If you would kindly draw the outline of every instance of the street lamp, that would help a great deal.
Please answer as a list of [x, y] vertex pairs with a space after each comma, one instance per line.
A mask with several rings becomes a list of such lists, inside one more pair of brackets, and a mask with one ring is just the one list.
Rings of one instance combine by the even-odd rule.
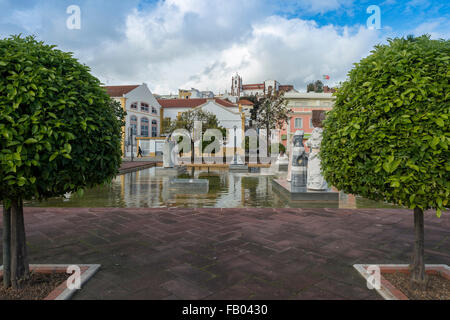
[[134, 157], [133, 142], [133, 128], [132, 126], [128, 129], [130, 129], [130, 136], [131, 152], [131, 160], [133, 163]]

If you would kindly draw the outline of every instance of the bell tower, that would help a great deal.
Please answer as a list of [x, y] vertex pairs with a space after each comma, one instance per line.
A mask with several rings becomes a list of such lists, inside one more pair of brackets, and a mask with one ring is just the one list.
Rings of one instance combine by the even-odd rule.
[[236, 75], [232, 77], [231, 95], [239, 97], [242, 90], [242, 79], [236, 71]]

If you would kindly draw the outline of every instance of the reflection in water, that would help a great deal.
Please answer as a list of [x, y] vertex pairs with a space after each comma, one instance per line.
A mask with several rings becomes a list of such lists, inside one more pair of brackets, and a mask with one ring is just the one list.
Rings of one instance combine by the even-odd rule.
[[195, 170], [194, 176], [185, 174], [177, 178], [209, 179], [209, 193], [196, 193], [191, 187], [187, 187], [186, 192], [179, 188], [175, 190], [170, 188], [170, 180], [177, 177], [173, 175], [168, 175], [157, 168], [147, 169], [118, 176], [110, 184], [86, 190], [82, 197], [74, 194], [67, 198], [53, 198], [43, 202], [26, 202], [25, 206], [60, 207], [213, 207], [224, 208], [255, 207], [303, 207], [307, 208], [320, 207], [338, 208], [392, 207], [389, 205], [341, 194], [339, 202], [315, 202], [293, 201], [287, 200], [286, 196], [272, 188], [272, 181], [274, 175], [251, 173], [230, 173], [226, 170]]

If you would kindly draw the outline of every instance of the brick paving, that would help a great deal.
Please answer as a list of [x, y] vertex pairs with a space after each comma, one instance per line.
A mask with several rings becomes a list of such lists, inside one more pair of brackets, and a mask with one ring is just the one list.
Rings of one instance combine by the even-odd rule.
[[153, 161], [123, 161], [119, 169], [119, 173], [121, 173], [121, 174], [140, 170], [153, 167], [157, 165], [157, 162]]
[[[409, 263], [414, 241], [412, 212], [408, 210], [392, 209], [271, 209], [267, 208], [227, 209], [142, 208], [138, 209], [102, 208], [24, 208], [29, 248], [30, 263], [101, 264], [101, 269], [73, 299], [381, 299], [375, 292], [367, 289], [364, 281], [352, 267], [353, 263]], [[426, 212], [426, 262], [450, 264], [450, 216], [446, 211], [439, 220], [433, 212]]]

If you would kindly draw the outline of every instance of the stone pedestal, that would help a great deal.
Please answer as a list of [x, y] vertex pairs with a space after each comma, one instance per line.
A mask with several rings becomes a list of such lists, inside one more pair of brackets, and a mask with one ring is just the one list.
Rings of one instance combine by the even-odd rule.
[[232, 161], [229, 166], [229, 171], [240, 172], [248, 172], [248, 167], [241, 158], [239, 154], [235, 154]]
[[178, 192], [182, 194], [201, 194], [208, 193], [209, 189], [209, 181], [206, 179], [172, 179], [169, 183], [169, 187], [170, 189], [174, 189]]
[[248, 172], [249, 170], [248, 165], [242, 164], [230, 164], [229, 167], [229, 171], [232, 172]]
[[289, 158], [285, 155], [279, 155], [274, 165], [276, 170], [279, 172], [286, 171], [288, 171], [289, 162]]
[[156, 167], [155, 170], [155, 174], [158, 175], [179, 175], [187, 172], [187, 170], [186, 166], [177, 166], [172, 168]]
[[285, 179], [273, 179], [272, 182], [274, 187], [287, 196], [290, 200], [313, 201], [339, 201], [339, 192], [334, 191], [330, 189], [318, 191], [308, 189], [305, 187], [298, 187], [293, 185], [292, 182], [289, 182]]

